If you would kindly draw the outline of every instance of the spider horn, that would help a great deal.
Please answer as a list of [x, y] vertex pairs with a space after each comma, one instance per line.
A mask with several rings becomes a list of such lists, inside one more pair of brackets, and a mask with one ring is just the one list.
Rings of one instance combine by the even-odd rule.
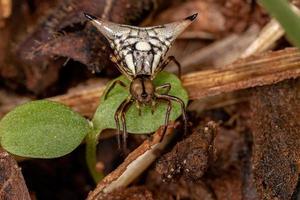
[[89, 19], [90, 20], [96, 20], [98, 18], [94, 16], [87, 13], [84, 13], [85, 17]]
[[101, 20], [101, 19], [87, 13], [84, 13], [85, 17], [90, 20], [93, 25], [108, 39], [115, 39], [115, 34], [118, 33], [118, 34], [121, 33], [129, 32], [128, 28], [126, 28], [122, 27], [122, 25], [107, 21]]
[[198, 14], [199, 13], [196, 13], [192, 15], [185, 18], [185, 19], [175, 22], [163, 25], [163, 28], [157, 30], [158, 34], [166, 38], [169, 38], [170, 43], [171, 42], [175, 40], [191, 23], [195, 20]]
[[[116, 38], [116, 34], [120, 35], [125, 34], [129, 34], [131, 26], [126, 26], [119, 24], [107, 21], [102, 20], [96, 17], [86, 13], [84, 13], [85, 17], [89, 19], [92, 23], [106, 38], [110, 39], [114, 39]], [[158, 28], [156, 28], [156, 31], [160, 37], [164, 38], [168, 38], [170, 42], [171, 42], [177, 38], [196, 18], [198, 14], [199, 13], [196, 13], [190, 16], [189, 16], [182, 20], [175, 22], [163, 25]]]

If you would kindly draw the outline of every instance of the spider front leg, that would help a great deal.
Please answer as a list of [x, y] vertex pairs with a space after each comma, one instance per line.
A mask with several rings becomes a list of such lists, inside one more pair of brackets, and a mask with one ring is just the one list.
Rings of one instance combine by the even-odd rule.
[[131, 97], [129, 101], [125, 103], [124, 107], [121, 113], [121, 118], [123, 130], [123, 136], [122, 134], [123, 140], [123, 151], [126, 152], [127, 150], [127, 134], [128, 136], [127, 132], [126, 119], [126, 114], [133, 102], [133, 100]]
[[123, 113], [124, 107], [125, 107], [127, 103], [131, 101], [131, 96], [130, 96], [122, 102], [117, 109], [115, 113], [114, 118], [116, 126], [117, 132], [117, 139], [118, 147], [120, 150], [121, 146], [120, 133], [120, 126], [119, 115]]
[[167, 101], [168, 105], [165, 117], [165, 121], [164, 128], [160, 139], [160, 143], [162, 141], [167, 130], [168, 123], [169, 121], [169, 117], [172, 109], [172, 105], [171, 100], [164, 97], [163, 96], [163, 95], [156, 94], [157, 100], [160, 100]]
[[166, 83], [166, 84], [161, 85], [155, 88], [155, 92], [158, 93], [159, 90], [166, 89], [166, 91], [161, 94], [168, 94], [171, 88], [171, 84], [170, 83]]
[[[184, 127], [184, 134], [186, 134], [187, 130], [187, 118], [185, 104], [180, 98], [170, 95], [163, 94], [159, 95], [161, 94], [156, 94], [156, 97], [159, 99], [164, 99], [170, 101], [174, 101], [179, 103], [181, 107], [182, 115], [183, 113]], [[168, 121], [166, 120], [170, 113], [167, 112], [171, 112], [167, 110], [165, 121], [165, 126], [167, 125]], [[164, 132], [163, 134], [165, 134]], [[166, 131], [166, 128], [165, 129]]]
[[125, 83], [119, 80], [114, 80], [110, 86], [108, 88], [104, 95], [104, 100], [106, 100], [109, 93], [114, 87], [118, 84], [121, 86], [125, 88], [127, 87]]
[[[171, 84], [170, 83], [166, 83], [166, 84], [161, 85], [155, 88], [155, 93], [160, 94], [168, 94], [171, 88]], [[153, 114], [156, 108], [156, 101], [153, 100], [151, 103], [151, 110], [152, 114]], [[162, 92], [159, 90], [162, 90], [164, 89], [166, 90]]]

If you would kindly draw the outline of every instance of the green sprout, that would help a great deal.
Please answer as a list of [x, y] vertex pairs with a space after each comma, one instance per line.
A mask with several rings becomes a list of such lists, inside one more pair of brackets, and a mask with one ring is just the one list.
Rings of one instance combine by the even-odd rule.
[[[95, 170], [96, 162], [96, 149], [101, 132], [106, 129], [115, 129], [114, 114], [120, 104], [128, 95], [129, 91], [121, 87], [117, 86], [111, 92], [106, 100], [102, 97], [99, 105], [91, 122], [65, 106], [59, 103], [46, 100], [39, 100], [26, 103], [17, 107], [1, 119], [0, 124], [0, 142], [2, 147], [9, 152], [19, 156], [31, 158], [55, 158], [63, 156], [71, 152], [85, 140], [86, 142], [86, 159], [91, 174], [96, 182], [102, 179], [104, 175]], [[142, 113], [140, 117], [136, 107], [132, 106], [126, 115], [127, 121], [128, 132], [134, 134], [150, 134], [157, 130], [164, 122], [167, 105], [159, 102], [153, 115], [150, 108], [146, 107], [142, 108]], [[170, 83], [172, 87], [169, 93], [170, 94], [180, 98], [187, 104], [188, 96], [180, 81], [175, 75], [165, 72], [161, 72], [154, 81], [154, 85], [160, 85], [164, 83]], [[181, 114], [180, 105], [173, 102], [170, 120], [176, 120]], [[128, 84], [130, 83], [123, 75], [118, 78]]]
[[298, 47], [300, 47], [300, 39], [299, 35], [300, 31], [300, 16], [293, 11], [288, 1], [286, 0], [259, 0], [259, 3], [275, 18], [276, 18], [281, 25], [285, 31], [287, 35], [287, 37], [292, 43]]

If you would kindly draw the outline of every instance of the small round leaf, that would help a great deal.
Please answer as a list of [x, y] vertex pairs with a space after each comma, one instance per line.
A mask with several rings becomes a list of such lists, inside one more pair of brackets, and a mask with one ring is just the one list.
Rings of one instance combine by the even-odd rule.
[[77, 113], [73, 111], [69, 108], [61, 104], [54, 102], [43, 100], [36, 101], [33, 101], [19, 106], [5, 116], [0, 122], [0, 130], [1, 144], [4, 149], [13, 154], [25, 157], [42, 158], [53, 158], [62, 156], [67, 154], [74, 150], [81, 142], [89, 131], [91, 131], [91, 127], [88, 121]]
[[[126, 114], [126, 118], [127, 130], [129, 133], [138, 134], [150, 133], [156, 131], [160, 126], [164, 124], [167, 106], [166, 102], [158, 101], [154, 113], [152, 114], [150, 106], [146, 106], [142, 107], [141, 117], [139, 113], [135, 103], [131, 106]], [[112, 89], [108, 95], [106, 100], [104, 100], [104, 95], [102, 96], [99, 107], [98, 107], [93, 119], [93, 124], [96, 130], [111, 128], [116, 128], [114, 119], [114, 115], [118, 107], [129, 95], [129, 90], [119, 85], [118, 85], [113, 89]], [[165, 72], [160, 72], [157, 76], [153, 81], [155, 86], [159, 86], [166, 83], [171, 83], [171, 89], [168, 94], [175, 96], [183, 100], [186, 106], [188, 99], [187, 91], [183, 88], [181, 83], [177, 76], [173, 74]], [[182, 114], [180, 104], [176, 102], [172, 102], [172, 109], [170, 117], [170, 120], [174, 120]], [[130, 82], [125, 76], [120, 76], [118, 79], [122, 81], [129, 86]]]

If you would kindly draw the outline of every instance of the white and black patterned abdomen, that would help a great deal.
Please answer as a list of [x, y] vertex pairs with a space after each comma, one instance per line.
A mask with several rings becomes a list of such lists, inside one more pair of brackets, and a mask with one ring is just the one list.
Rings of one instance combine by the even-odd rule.
[[117, 40], [110, 40], [111, 44], [115, 49], [114, 53], [117, 58], [118, 56], [118, 64], [122, 67], [126, 68], [127, 73], [131, 76], [135, 77], [137, 75], [147, 75], [152, 76], [163, 59], [171, 44], [168, 38], [159, 38], [154, 28], [150, 28], [146, 29], [138, 28], [140, 29], [130, 29], [128, 34], [124, 34], [119, 36]]
[[188, 17], [180, 21], [158, 26], [148, 27], [139, 27], [117, 24], [111, 22], [103, 21], [86, 13], [86, 17], [91, 20], [93, 24], [108, 40], [114, 52], [114, 57], [120, 71], [130, 79], [132, 79], [138, 75], [146, 75], [153, 77], [156, 73], [160, 71], [159, 67], [163, 60], [172, 43], [179, 34], [194, 20], [197, 15], [196, 14]]
[[126, 47], [115, 51], [116, 57], [120, 57], [118, 64], [122, 66], [119, 67], [124, 67], [128, 69], [125, 71], [131, 71], [129, 72], [132, 76], [141, 75], [139, 74], [151, 75], [152, 73], [152, 67], [156, 68], [153, 65], [154, 55], [153, 49], [149, 43], [145, 41], [134, 41], [133, 43], [131, 38], [127, 42], [125, 38], [124, 44], [127, 44], [123, 47]]

